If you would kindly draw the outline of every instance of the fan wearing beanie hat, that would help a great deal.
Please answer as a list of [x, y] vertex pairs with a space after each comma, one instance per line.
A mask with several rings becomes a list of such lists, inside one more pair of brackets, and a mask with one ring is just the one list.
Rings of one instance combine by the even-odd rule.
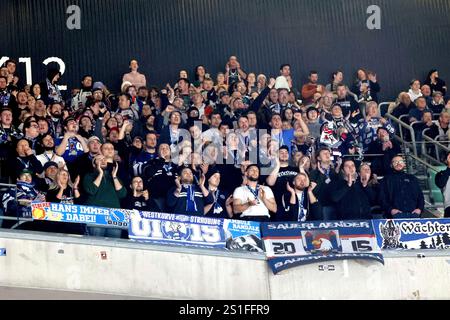
[[216, 168], [212, 168], [205, 174], [206, 182], [207, 186], [210, 193], [213, 197], [214, 201], [213, 203], [205, 206], [205, 214], [207, 217], [218, 218], [233, 218], [232, 201], [232, 196], [230, 196], [226, 193], [220, 190], [219, 188], [221, 177], [220, 171]]

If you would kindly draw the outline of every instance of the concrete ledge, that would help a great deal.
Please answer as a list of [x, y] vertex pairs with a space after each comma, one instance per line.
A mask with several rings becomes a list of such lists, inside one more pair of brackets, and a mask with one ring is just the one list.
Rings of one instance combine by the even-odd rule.
[[283, 299], [450, 299], [450, 259], [448, 252], [436, 251], [394, 252], [385, 255], [385, 266], [376, 262], [361, 260], [351, 260], [324, 262], [299, 267], [282, 272], [276, 276], [272, 274], [263, 255], [178, 247], [158, 246], [136, 243], [125, 240], [113, 240], [6, 230], [0, 232], [0, 248], [6, 248], [8, 255], [0, 257], [0, 286], [73, 291], [80, 293], [85, 292], [87, 297], [92, 293], [164, 299], [245, 299], [251, 300]]

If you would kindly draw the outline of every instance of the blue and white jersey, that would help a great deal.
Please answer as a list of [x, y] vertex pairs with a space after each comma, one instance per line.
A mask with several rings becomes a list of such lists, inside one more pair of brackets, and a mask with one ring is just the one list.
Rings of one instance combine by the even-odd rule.
[[[66, 162], [67, 163], [73, 163], [77, 158], [83, 154], [84, 154], [84, 150], [80, 141], [75, 137], [70, 137], [68, 141], [64, 154], [62, 156]], [[58, 138], [55, 144], [56, 146], [60, 145], [63, 139], [62, 137]]]

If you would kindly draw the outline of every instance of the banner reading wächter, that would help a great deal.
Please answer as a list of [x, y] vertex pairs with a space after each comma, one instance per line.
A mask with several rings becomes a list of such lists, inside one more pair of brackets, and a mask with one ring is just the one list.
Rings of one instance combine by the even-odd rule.
[[438, 250], [450, 250], [450, 219], [397, 219], [393, 220], [373, 220], [373, 227], [377, 238], [378, 246], [383, 250], [421, 250], [425, 249]]

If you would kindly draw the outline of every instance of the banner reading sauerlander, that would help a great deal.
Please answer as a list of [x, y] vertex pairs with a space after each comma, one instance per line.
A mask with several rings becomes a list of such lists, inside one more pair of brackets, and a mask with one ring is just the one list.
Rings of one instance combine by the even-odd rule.
[[349, 259], [372, 259], [380, 262], [384, 264], [384, 259], [380, 253], [375, 240], [375, 236], [370, 221], [329, 221], [331, 222], [291, 223], [261, 223], [261, 231], [269, 264], [274, 274], [286, 269], [301, 265], [323, 261]]

